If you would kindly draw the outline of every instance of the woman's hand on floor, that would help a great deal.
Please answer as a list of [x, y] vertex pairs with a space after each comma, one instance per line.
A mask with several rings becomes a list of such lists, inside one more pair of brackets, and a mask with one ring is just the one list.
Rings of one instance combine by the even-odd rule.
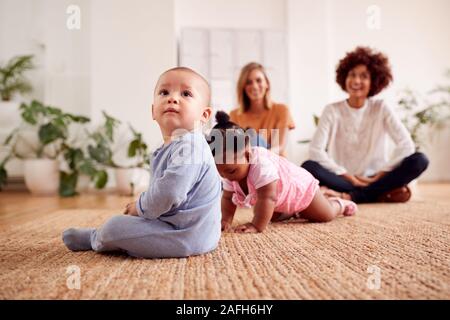
[[125, 215], [138, 216], [138, 213], [136, 209], [136, 204], [135, 202], [131, 202], [127, 204], [124, 213]]
[[247, 224], [240, 225], [235, 228], [234, 231], [238, 233], [257, 233], [259, 232], [256, 228], [252, 223], [245, 223]]

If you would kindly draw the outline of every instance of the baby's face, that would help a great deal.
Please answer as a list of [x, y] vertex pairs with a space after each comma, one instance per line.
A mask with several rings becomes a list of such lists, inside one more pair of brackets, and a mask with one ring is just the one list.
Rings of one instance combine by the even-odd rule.
[[246, 179], [248, 174], [249, 169], [249, 165], [248, 163], [246, 164], [217, 164], [216, 166], [221, 177], [222, 177], [230, 181], [240, 181]]
[[178, 129], [191, 130], [204, 123], [208, 120], [211, 114], [211, 109], [208, 104], [209, 100], [209, 89], [205, 81], [195, 74], [184, 70], [173, 70], [162, 75], [157, 84], [154, 95], [154, 102], [152, 109], [153, 119], [157, 121], [162, 131], [164, 136], [171, 136], [174, 131]]
[[249, 161], [249, 155], [242, 151], [234, 155], [234, 159], [230, 162], [232, 163], [215, 164], [221, 177], [231, 181], [240, 181], [246, 179], [247, 177], [250, 166]]

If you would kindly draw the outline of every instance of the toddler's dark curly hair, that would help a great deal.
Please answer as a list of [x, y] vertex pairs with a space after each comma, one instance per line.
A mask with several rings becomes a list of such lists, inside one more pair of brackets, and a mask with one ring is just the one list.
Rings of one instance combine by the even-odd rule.
[[[229, 116], [226, 112], [218, 111], [215, 116], [217, 123], [212, 129], [210, 133], [206, 138], [211, 148], [212, 153], [216, 160], [219, 158], [223, 158], [222, 161], [225, 161], [225, 156], [227, 152], [232, 152], [235, 154], [238, 152], [243, 150], [249, 143], [249, 138], [245, 130], [230, 120]], [[217, 138], [221, 138], [221, 145], [218, 144], [216, 140]]]

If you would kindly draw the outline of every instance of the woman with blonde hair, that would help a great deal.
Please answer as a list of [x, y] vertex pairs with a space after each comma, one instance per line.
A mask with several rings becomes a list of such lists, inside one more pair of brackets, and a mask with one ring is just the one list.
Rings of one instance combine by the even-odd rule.
[[230, 120], [241, 127], [247, 129], [253, 129], [261, 137], [266, 140], [271, 150], [285, 156], [285, 151], [287, 135], [287, 131], [296, 128], [288, 108], [286, 105], [272, 101], [270, 93], [270, 82], [263, 66], [259, 63], [251, 62], [242, 68], [237, 85], [238, 108], [234, 109], [230, 114]]

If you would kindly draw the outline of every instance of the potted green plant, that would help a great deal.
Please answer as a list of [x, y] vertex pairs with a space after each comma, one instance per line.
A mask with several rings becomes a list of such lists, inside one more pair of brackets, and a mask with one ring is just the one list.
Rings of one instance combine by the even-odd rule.
[[[403, 123], [409, 131], [417, 149], [420, 149], [424, 147], [426, 142], [424, 138], [427, 131], [431, 131], [438, 130], [444, 127], [450, 118], [450, 84], [445, 85], [440, 85], [428, 93], [427, 97], [422, 98], [410, 89], [406, 89], [401, 92], [398, 104], [402, 115], [401, 119]], [[450, 81], [450, 69], [446, 74], [447, 77]]]
[[63, 160], [63, 167], [60, 173], [60, 179], [59, 194], [66, 197], [75, 195], [80, 192], [86, 191], [89, 187], [89, 185], [92, 181], [97, 189], [102, 189], [106, 185], [107, 179], [107, 174], [106, 170], [97, 164], [95, 160], [90, 157], [88, 150], [90, 135], [90, 130], [81, 124], [77, 123], [74, 126], [78, 125], [78, 134], [69, 136], [69, 138], [64, 141], [62, 150]]
[[22, 121], [18, 127], [14, 129], [4, 142], [4, 146], [8, 151], [6, 156], [0, 164], [0, 185], [6, 184], [7, 174], [5, 167], [7, 162], [12, 158], [16, 158], [24, 160], [24, 173], [25, 183], [27, 187], [32, 193], [42, 195], [52, 195], [57, 194], [60, 184], [59, 157], [68, 150], [65, 142], [69, 133], [69, 126], [73, 123], [86, 123], [90, 120], [85, 117], [62, 112], [61, 109], [47, 106], [38, 101], [34, 100], [30, 103], [21, 103], [20, 108]]
[[21, 95], [31, 92], [32, 87], [29, 81], [25, 76], [26, 72], [34, 68], [33, 59], [33, 55], [23, 55], [21, 56], [15, 56], [5, 63], [0, 65], [0, 139], [3, 141], [13, 128], [17, 127], [21, 121], [19, 109]]
[[127, 149], [127, 155], [130, 159], [134, 159], [134, 163], [126, 167], [116, 168], [115, 172], [116, 186], [119, 194], [126, 195], [133, 195], [145, 188], [149, 179], [149, 166], [150, 162], [147, 145], [142, 138], [142, 134], [138, 132], [129, 124], [129, 129], [132, 133], [132, 137]]
[[0, 65], [0, 95], [2, 101], [10, 101], [14, 96], [17, 93], [23, 94], [31, 92], [32, 88], [30, 83], [24, 75], [25, 72], [34, 68], [33, 59], [33, 55], [23, 55], [21, 56], [16, 56], [12, 58], [4, 65]]
[[89, 151], [90, 157], [103, 166], [114, 170], [117, 191], [122, 195], [132, 195], [144, 188], [148, 181], [149, 162], [148, 149], [147, 145], [144, 141], [141, 133], [134, 129], [129, 123], [125, 129], [121, 125], [121, 121], [103, 112], [104, 122], [91, 134], [93, 144], [89, 146]]

